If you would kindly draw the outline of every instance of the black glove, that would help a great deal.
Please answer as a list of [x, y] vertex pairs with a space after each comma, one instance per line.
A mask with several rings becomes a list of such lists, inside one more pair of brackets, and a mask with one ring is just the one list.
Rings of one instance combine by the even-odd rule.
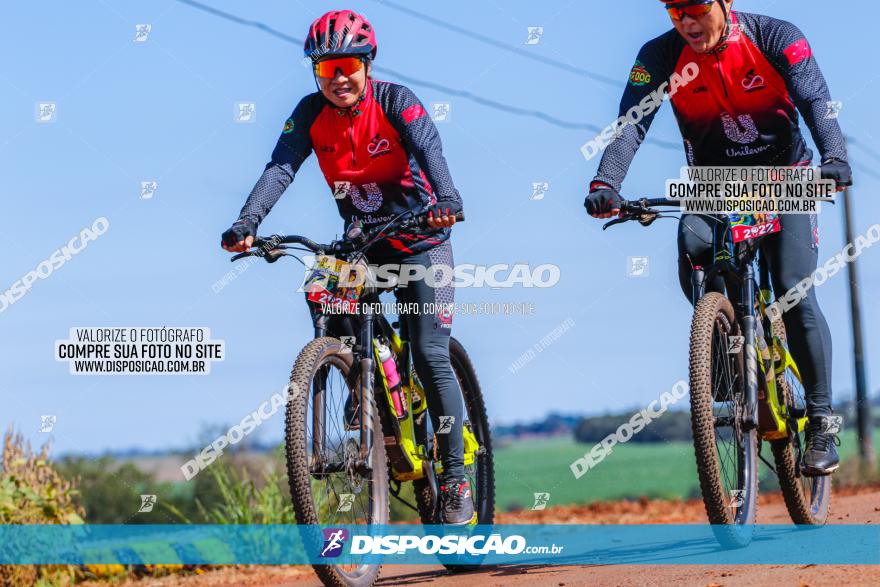
[[443, 215], [453, 216], [462, 211], [463, 207], [461, 202], [446, 200], [448, 201], [438, 201], [433, 205], [429, 207], [426, 213], [432, 213], [435, 220], [439, 220]]
[[243, 241], [249, 236], [257, 237], [257, 225], [248, 219], [243, 219], [237, 221], [227, 230], [222, 234], [221, 243], [227, 246], [234, 246]]
[[852, 171], [848, 162], [839, 159], [833, 158], [824, 161], [820, 167], [821, 179], [834, 179], [839, 187], [852, 186]]
[[584, 205], [589, 215], [594, 216], [600, 214], [611, 213], [612, 211], [621, 207], [623, 200], [616, 190], [604, 184], [597, 184], [591, 185], [591, 191], [585, 200]]

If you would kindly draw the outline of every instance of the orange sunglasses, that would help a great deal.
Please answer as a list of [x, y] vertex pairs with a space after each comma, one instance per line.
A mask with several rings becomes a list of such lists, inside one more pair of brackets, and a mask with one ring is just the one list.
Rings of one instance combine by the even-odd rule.
[[698, 18], [706, 15], [710, 13], [715, 2], [702, 4], [687, 6], [679, 8], [667, 8], [667, 11], [672, 19], [676, 21], [682, 20], [685, 15], [689, 16], [693, 18]]
[[336, 71], [340, 70], [343, 76], [349, 76], [363, 69], [364, 65], [362, 60], [357, 57], [339, 57], [341, 58], [328, 59], [317, 62], [314, 65], [315, 75], [322, 78], [332, 78], [336, 76]]

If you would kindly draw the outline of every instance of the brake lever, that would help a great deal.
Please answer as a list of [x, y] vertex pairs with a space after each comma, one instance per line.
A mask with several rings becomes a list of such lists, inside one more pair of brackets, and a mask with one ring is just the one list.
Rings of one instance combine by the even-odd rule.
[[630, 215], [625, 217], [621, 217], [613, 219], [603, 225], [603, 231], [609, 228], [614, 225], [624, 223], [633, 219]]
[[[262, 258], [268, 263], [274, 263], [283, 256], [289, 255], [284, 252], [287, 248], [282, 245], [273, 245], [270, 241], [260, 242], [259, 247], [234, 255], [231, 259], [231, 263], [243, 258], [256, 256]], [[266, 250], [267, 245], [272, 247]]]

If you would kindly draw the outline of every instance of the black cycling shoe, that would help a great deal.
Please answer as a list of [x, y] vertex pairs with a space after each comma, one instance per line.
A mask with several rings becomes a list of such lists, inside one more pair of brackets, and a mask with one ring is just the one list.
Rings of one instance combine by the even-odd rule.
[[350, 431], [360, 429], [360, 411], [361, 413], [359, 402], [355, 396], [356, 394], [352, 392], [348, 396], [345, 403], [343, 416], [344, 418], [345, 430]]
[[442, 524], [453, 525], [463, 525], [476, 524], [477, 516], [474, 510], [471, 487], [467, 479], [460, 478], [444, 482], [440, 487], [440, 516]]
[[804, 476], [819, 476], [828, 475], [839, 468], [839, 457], [835, 447], [840, 443], [830, 418], [826, 416], [815, 416], [810, 418], [806, 428], [806, 444], [801, 467], [801, 471]]

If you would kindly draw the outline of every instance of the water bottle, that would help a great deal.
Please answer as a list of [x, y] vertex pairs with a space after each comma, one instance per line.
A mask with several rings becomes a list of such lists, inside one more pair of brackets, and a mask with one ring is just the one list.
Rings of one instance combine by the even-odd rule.
[[385, 374], [391, 396], [394, 409], [396, 414], [399, 419], [405, 418], [407, 414], [405, 402], [405, 394], [403, 393], [399, 374], [398, 373], [395, 358], [388, 346], [381, 341], [377, 341], [377, 346], [378, 356]]

